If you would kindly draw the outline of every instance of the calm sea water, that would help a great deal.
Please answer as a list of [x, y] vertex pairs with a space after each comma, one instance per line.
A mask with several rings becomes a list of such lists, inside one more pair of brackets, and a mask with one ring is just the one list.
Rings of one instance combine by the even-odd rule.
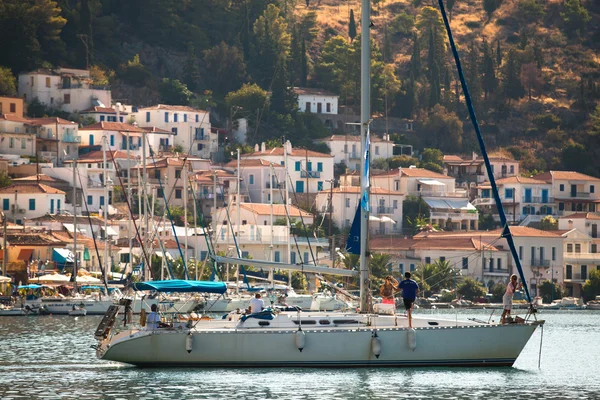
[[[488, 399], [600, 399], [600, 311], [545, 311], [538, 316], [548, 322], [544, 328], [541, 369], [537, 369], [541, 332], [535, 333], [513, 368], [477, 368], [348, 369], [141, 369], [98, 360], [90, 345], [94, 344], [93, 333], [101, 317], [44, 316], [40, 317], [0, 317], [0, 398], [5, 399], [195, 399], [237, 398], [248, 399], [393, 399], [397, 398], [426, 399], [434, 398], [451, 399], [483, 398]], [[458, 310], [459, 318], [473, 317], [488, 319], [488, 311]], [[426, 311], [417, 312], [452, 316], [458, 312], [451, 310]]]

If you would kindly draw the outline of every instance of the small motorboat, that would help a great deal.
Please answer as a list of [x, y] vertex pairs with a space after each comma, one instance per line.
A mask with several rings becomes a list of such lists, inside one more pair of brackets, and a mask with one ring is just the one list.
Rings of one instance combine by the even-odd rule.
[[84, 307], [75, 305], [73, 305], [72, 310], [71, 309], [68, 313], [69, 316], [85, 316], [87, 315], [87, 311]]

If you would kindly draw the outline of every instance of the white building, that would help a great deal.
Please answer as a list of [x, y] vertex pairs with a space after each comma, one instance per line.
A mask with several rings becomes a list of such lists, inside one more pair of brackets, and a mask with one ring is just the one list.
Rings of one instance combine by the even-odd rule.
[[34, 118], [30, 119], [30, 123], [37, 135], [37, 150], [40, 157], [51, 161], [56, 165], [62, 165], [66, 159], [71, 159], [77, 157], [78, 153], [78, 149], [81, 142], [81, 137], [78, 132], [79, 128], [77, 123], [59, 118], [53, 117], [51, 118]]
[[[600, 270], [600, 253], [598, 253], [598, 241], [593, 238], [589, 235], [581, 231], [576, 228], [572, 228], [561, 235], [564, 237], [564, 284], [567, 295], [575, 297], [581, 297], [582, 291], [582, 286], [589, 277], [589, 273], [593, 270]], [[556, 271], [550, 270], [549, 274], [556, 273]], [[552, 276], [547, 276], [549, 281]]]
[[65, 203], [65, 192], [46, 185], [37, 183], [33, 184], [24, 184], [18, 183], [0, 189], [0, 201], [2, 204], [2, 210], [10, 220], [14, 221], [18, 224], [22, 224], [25, 219], [30, 219], [39, 217], [48, 214], [53, 214], [61, 210]]
[[[402, 204], [404, 199], [404, 195], [400, 193], [376, 187], [371, 187], [370, 194], [371, 209], [369, 227], [369, 231], [373, 234], [383, 234], [400, 233], [402, 229]], [[339, 228], [349, 228], [353, 221], [357, 209], [360, 203], [362, 198], [359, 187], [353, 186], [344, 186], [323, 191], [318, 193], [315, 201], [318, 210], [323, 213], [329, 213], [331, 204], [332, 208], [331, 211], [332, 219]]]
[[[527, 218], [531, 222], [539, 222], [544, 216], [555, 214], [554, 204], [554, 200], [551, 196], [552, 192], [551, 184], [544, 181], [526, 177], [516, 176], [499, 179], [496, 182], [501, 200], [508, 220], [512, 222], [520, 222]], [[477, 187], [478, 197], [472, 202], [476, 207], [489, 209], [496, 220], [499, 221], [498, 211], [492, 193], [490, 182], [485, 182]]]
[[[533, 296], [537, 295], [537, 285], [545, 280], [550, 280], [549, 272], [554, 271], [554, 278], [558, 284], [563, 285], [564, 247], [564, 239], [561, 231], [547, 231], [521, 226], [511, 226], [511, 230], [523, 271], [531, 292]], [[509, 250], [508, 242], [503, 238], [501, 228], [491, 231], [422, 233], [415, 235], [416, 239], [428, 238], [439, 239], [451, 237], [465, 237], [484, 241], [488, 245], [492, 245], [498, 249]], [[510, 265], [509, 274], [517, 273], [512, 256], [508, 258]]]
[[[238, 230], [237, 219], [237, 208], [234, 203], [229, 209], [229, 219], [223, 207], [217, 213], [217, 227], [214, 240], [216, 251], [223, 251], [229, 256], [238, 257], [232, 235], [235, 231], [237, 243], [240, 249], [242, 257], [286, 263], [313, 263], [313, 256], [319, 262], [329, 258], [328, 245], [328, 239], [300, 236], [290, 237], [289, 228], [284, 224], [286, 219], [285, 205], [242, 203], [240, 209], [240, 225]], [[302, 219], [307, 227], [315, 221], [313, 215], [293, 206], [289, 206], [288, 212], [292, 221], [298, 222]], [[287, 256], [287, 247], [288, 237], [292, 242], [290, 257]], [[271, 208], [274, 216], [271, 221]], [[231, 218], [231, 225], [227, 222]]]
[[300, 112], [323, 114], [338, 114], [338, 102], [339, 96], [321, 89], [305, 88], [295, 87], [294, 90], [298, 97], [298, 104]]
[[[402, 193], [414, 197], [420, 197], [430, 206], [430, 219], [432, 223], [437, 224], [444, 229], [459, 230], [478, 230], [478, 210], [469, 202], [467, 190], [455, 188], [455, 178], [428, 170], [411, 166], [410, 168], [400, 168], [371, 176], [371, 182], [375, 186]], [[357, 181], [357, 175], [345, 176], [345, 180]]]
[[212, 153], [218, 151], [218, 135], [211, 133], [211, 128], [209, 112], [192, 108], [187, 106], [178, 106], [158, 104], [158, 105], [139, 109], [131, 114], [135, 119], [140, 127], [156, 127], [172, 133], [172, 141], [170, 145], [182, 147], [184, 153], [197, 156], [208, 159]]
[[598, 188], [600, 188], [600, 178], [594, 177], [577, 172], [571, 171], [551, 171], [535, 176], [532, 178], [544, 181], [552, 185], [552, 196], [558, 210], [558, 215], [568, 215], [568, 213], [586, 211], [595, 212], [597, 208], [596, 204], [600, 203], [600, 194]]
[[[108, 146], [107, 150], [117, 151], [118, 150], [127, 151], [127, 139], [129, 136], [129, 146], [131, 157], [141, 157], [143, 153], [143, 139], [142, 135], [146, 132], [137, 126], [118, 122], [98, 122], [98, 123], [81, 128], [79, 132], [81, 139], [81, 145], [102, 145], [103, 136], [106, 137]], [[146, 141], [146, 155], [150, 154], [148, 143]]]
[[[478, 184], [488, 180], [488, 176], [484, 162], [484, 159], [473, 152], [471, 158], [465, 158], [454, 155], [445, 155], [443, 158], [445, 169], [450, 176], [455, 177], [457, 182], [462, 183], [473, 183]], [[519, 175], [519, 161], [502, 156], [490, 156], [489, 158], [493, 174], [495, 179], [505, 178]]]
[[20, 117], [14, 114], [5, 114], [0, 116], [0, 154], [7, 154], [25, 156], [36, 156], [36, 138], [34, 130], [30, 127], [28, 119]]
[[600, 213], [583, 212], [579, 212], [560, 217], [558, 219], [558, 230], [571, 230], [574, 228], [586, 234], [592, 238], [597, 240], [600, 245], [600, 232], [598, 228], [600, 227]]
[[[289, 176], [288, 183], [291, 179], [290, 193], [295, 190], [295, 193], [315, 193], [323, 190], [330, 186], [325, 182], [331, 182], [334, 178], [334, 174], [333, 167], [334, 163], [333, 156], [326, 154], [304, 149], [299, 149], [293, 148], [291, 142], [286, 141], [287, 151], [288, 165], [287, 172]], [[254, 153], [241, 155], [243, 159], [262, 159], [268, 162], [284, 165], [284, 147], [279, 147], [271, 149], [266, 149], [265, 143], [262, 143], [260, 148], [256, 144]]]
[[93, 106], [107, 107], [111, 105], [111, 92], [107, 87], [94, 85], [88, 70], [60, 68], [54, 70], [46, 69], [40, 69], [27, 73], [19, 74], [18, 87], [19, 95], [29, 102], [36, 98], [46, 106], [57, 108], [67, 112], [73, 113], [88, 109]]
[[[242, 159], [240, 162], [240, 176], [241, 180], [240, 193], [242, 195], [248, 196], [252, 203], [267, 203], [283, 204], [285, 196], [284, 190], [284, 168], [281, 164], [275, 163], [260, 159]], [[237, 177], [237, 160], [233, 160], [223, 167], [229, 170]], [[237, 187], [229, 187], [229, 194], [237, 193]], [[273, 175], [270, 174], [272, 169]], [[271, 199], [271, 192], [273, 197]]]
[[371, 239], [369, 245], [371, 251], [393, 255], [392, 270], [400, 275], [408, 271], [414, 271], [419, 264], [431, 264], [437, 261], [446, 261], [463, 277], [469, 277], [484, 283], [486, 287], [490, 288], [496, 283], [500, 282], [507, 283], [510, 274], [509, 269], [510, 252], [497, 246], [486, 243], [486, 241], [471, 237], [424, 237], [417, 239], [410, 239], [399, 237], [382, 237]]
[[[334, 158], [334, 162], [338, 164], [343, 162], [350, 169], [360, 170], [361, 150], [361, 140], [360, 136], [350, 135], [333, 135], [324, 141], [329, 147]], [[381, 139], [371, 134], [370, 158], [371, 160], [392, 158], [394, 143], [389, 140]]]

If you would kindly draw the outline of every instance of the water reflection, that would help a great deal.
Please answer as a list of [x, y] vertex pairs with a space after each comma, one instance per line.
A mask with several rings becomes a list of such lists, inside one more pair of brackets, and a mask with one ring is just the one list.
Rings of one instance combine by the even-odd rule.
[[[470, 368], [356, 369], [142, 369], [97, 360], [90, 345], [94, 344], [93, 333], [101, 317], [87, 317], [75, 319], [65, 316], [27, 317], [0, 317], [0, 391], [2, 399], [33, 398], [56, 399], [119, 399], [128, 398], [151, 399], [212, 399], [216, 398], [265, 399], [389, 399], [408, 397], [415, 399], [443, 398], [448, 399], [470, 399], [475, 398], [498, 399], [514, 398], [525, 399], [556, 399], [597, 398], [600, 388], [597, 377], [600, 372], [600, 332], [597, 328], [600, 312], [548, 312], [540, 316], [548, 321], [545, 329], [541, 371], [537, 368], [540, 334], [536, 333], [513, 368], [474, 369]], [[473, 316], [484, 319], [485, 312], [461, 312], [461, 317]], [[455, 313], [446, 311], [450, 319]]]

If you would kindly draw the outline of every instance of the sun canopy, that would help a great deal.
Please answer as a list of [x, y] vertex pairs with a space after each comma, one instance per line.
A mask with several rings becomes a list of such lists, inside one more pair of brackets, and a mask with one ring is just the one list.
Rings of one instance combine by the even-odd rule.
[[470, 211], [474, 211], [477, 209], [466, 199], [456, 199], [438, 198], [434, 199], [428, 198], [424, 198], [425, 201], [431, 208], [438, 209], [465, 210]]
[[53, 261], [59, 264], [59, 265], [63, 265], [67, 263], [73, 263], [74, 261], [74, 255], [69, 249], [63, 248], [54, 248], [53, 251], [52, 257]]
[[418, 179], [419, 182], [425, 185], [432, 186], [445, 186], [445, 184], [437, 180], [433, 179]]
[[65, 283], [70, 281], [70, 277], [66, 275], [58, 274], [46, 274], [48, 275], [44, 275], [37, 277], [33, 278], [29, 278], [28, 282], [34, 282], [41, 283], [39, 282], [50, 283]]
[[9, 277], [5, 276], [0, 276], [0, 283], [8, 283], [12, 281], [13, 280]]
[[18, 289], [39, 289], [43, 287], [42, 285], [32, 284], [27, 284], [29, 285], [24, 285], [18, 286]]
[[132, 285], [135, 290], [153, 290], [161, 292], [199, 292], [223, 294], [226, 290], [226, 284], [222, 282], [201, 281], [185, 280], [168, 280], [164, 281], [157, 281], [137, 282]]

